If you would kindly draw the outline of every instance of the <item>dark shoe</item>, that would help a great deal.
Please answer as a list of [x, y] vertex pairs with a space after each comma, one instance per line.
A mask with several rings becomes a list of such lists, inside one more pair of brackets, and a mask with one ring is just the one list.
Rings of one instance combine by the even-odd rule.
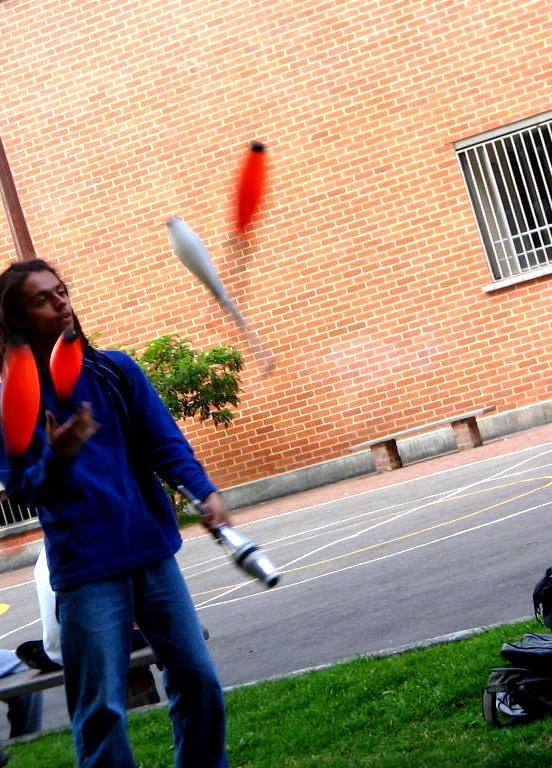
[[15, 649], [15, 653], [21, 661], [31, 668], [39, 670], [44, 673], [63, 669], [60, 665], [54, 662], [45, 653], [42, 640], [38, 641], [28, 641], [21, 644]]

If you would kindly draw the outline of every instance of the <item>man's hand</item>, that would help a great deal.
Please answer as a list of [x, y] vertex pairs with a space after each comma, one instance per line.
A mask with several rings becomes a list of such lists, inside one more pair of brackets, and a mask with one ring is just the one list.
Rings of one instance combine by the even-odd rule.
[[46, 411], [46, 433], [48, 442], [56, 455], [64, 462], [71, 463], [75, 458], [81, 448], [99, 429], [101, 425], [94, 420], [91, 403], [83, 402], [75, 414], [62, 425], [58, 425], [54, 416], [50, 411]]
[[221, 495], [216, 492], [211, 492], [203, 502], [203, 506], [207, 509], [209, 514], [201, 516], [201, 523], [210, 531], [217, 529], [222, 525], [230, 525], [230, 521], [229, 516]]

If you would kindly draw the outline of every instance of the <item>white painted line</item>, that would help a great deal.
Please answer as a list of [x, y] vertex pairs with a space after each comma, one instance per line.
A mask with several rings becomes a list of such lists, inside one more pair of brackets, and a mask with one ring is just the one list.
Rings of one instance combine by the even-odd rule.
[[[216, 596], [196, 605], [197, 609], [205, 608], [211, 604], [215, 606], [223, 605], [258, 597], [264, 596], [269, 592], [273, 594], [280, 593], [286, 590], [296, 588], [331, 576], [335, 576], [351, 570], [376, 564], [386, 560], [401, 556], [442, 543], [449, 540], [495, 525], [501, 524], [525, 514], [550, 506], [551, 501], [521, 510], [501, 518], [483, 523], [451, 534], [374, 558], [320, 574], [289, 584], [283, 583], [271, 590], [251, 595], [246, 595], [226, 600], [219, 600]], [[223, 598], [235, 590], [235, 588], [219, 596]]]

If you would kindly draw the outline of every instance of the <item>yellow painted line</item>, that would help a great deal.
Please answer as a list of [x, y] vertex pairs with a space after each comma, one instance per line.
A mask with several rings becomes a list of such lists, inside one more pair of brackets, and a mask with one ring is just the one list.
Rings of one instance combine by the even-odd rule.
[[[435, 500], [434, 504], [453, 502], [458, 499], [479, 495], [488, 492], [506, 488], [523, 483], [534, 482], [538, 480], [546, 480], [545, 484], [496, 503], [474, 511], [459, 517], [380, 542], [343, 554], [317, 561], [313, 563], [280, 571], [282, 575], [308, 569], [363, 553], [383, 546], [401, 541], [454, 524], [473, 517], [528, 496], [546, 488], [552, 486], [552, 476], [541, 476], [537, 477], [519, 480], [475, 491], [452, 497], [447, 497]], [[250, 582], [244, 581], [235, 584], [220, 586], [199, 592], [194, 592], [192, 597], [196, 598], [215, 593], [244, 586]], [[419, 511], [425, 511], [429, 507], [425, 507]], [[205, 571], [220, 567], [219, 565]], [[190, 574], [196, 577], [198, 573]]]
[[[552, 477], [547, 477], [549, 481], [542, 486], [520, 494], [451, 520], [443, 522], [397, 537], [373, 544], [369, 546], [340, 555], [322, 560], [313, 563], [282, 571], [282, 574], [291, 573], [331, 562], [372, 550], [376, 548], [401, 541], [454, 524], [481, 514], [530, 495], [552, 485]], [[450, 498], [446, 498], [441, 501], [444, 503], [454, 500]], [[465, 494], [468, 496], [473, 494]]]
[[[444, 499], [437, 499], [423, 506], [420, 512], [437, 504], [452, 500], [465, 498], [510, 487], [516, 485], [545, 479], [551, 482], [542, 487], [547, 487], [552, 481], [552, 476], [540, 476], [531, 478], [518, 480], [467, 493]], [[359, 519], [339, 526], [337, 521], [321, 530], [317, 530], [311, 533], [306, 533], [300, 537], [303, 543], [325, 536], [331, 531], [333, 535], [365, 525], [366, 521]], [[185, 567], [181, 570], [188, 584], [191, 579], [201, 577], [228, 566], [228, 558], [225, 552], [225, 557], [219, 562], [205, 566], [197, 570], [186, 572]], [[396, 515], [396, 506], [403, 506], [403, 504], [394, 504], [391, 510], [383, 509], [366, 512], [372, 517], [372, 522], [378, 519], [385, 521], [386, 517]]]
[[9, 610], [10, 606], [9, 604], [5, 603], [0, 603], [0, 615], [2, 615], [6, 613]]
[[220, 586], [199, 592], [194, 592], [192, 596], [194, 598], [200, 597], [202, 596], [220, 592], [225, 592], [230, 589], [233, 589], [247, 585], [250, 581], [244, 581], [239, 583], [221, 586]]

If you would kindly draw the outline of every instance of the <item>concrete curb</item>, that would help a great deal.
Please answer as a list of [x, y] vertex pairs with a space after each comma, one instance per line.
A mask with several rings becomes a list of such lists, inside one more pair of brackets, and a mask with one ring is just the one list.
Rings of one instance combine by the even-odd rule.
[[0, 550], [0, 572], [13, 571], [30, 566], [35, 564], [39, 553], [43, 545], [43, 538], [28, 542], [24, 542], [19, 545], [15, 551], [4, 551]]
[[358, 654], [354, 656], [315, 666], [295, 670], [287, 674], [271, 676], [239, 685], [224, 687], [225, 692], [256, 685], [260, 683], [295, 677], [308, 673], [332, 668], [340, 664], [349, 662], [361, 658], [369, 659], [384, 658], [405, 653], [409, 651], [423, 649], [438, 645], [451, 643], [470, 638], [496, 628], [509, 626], [529, 621], [535, 617], [529, 616], [505, 622], [471, 628], [409, 644], [394, 648], [384, 649], [364, 654]]
[[[228, 509], [233, 510], [362, 475], [374, 473], [375, 469], [371, 451], [367, 449], [309, 466], [224, 489], [222, 493]], [[484, 417], [478, 420], [483, 442], [552, 422], [552, 399], [526, 407]], [[457, 450], [451, 426], [396, 441], [404, 465]]]

